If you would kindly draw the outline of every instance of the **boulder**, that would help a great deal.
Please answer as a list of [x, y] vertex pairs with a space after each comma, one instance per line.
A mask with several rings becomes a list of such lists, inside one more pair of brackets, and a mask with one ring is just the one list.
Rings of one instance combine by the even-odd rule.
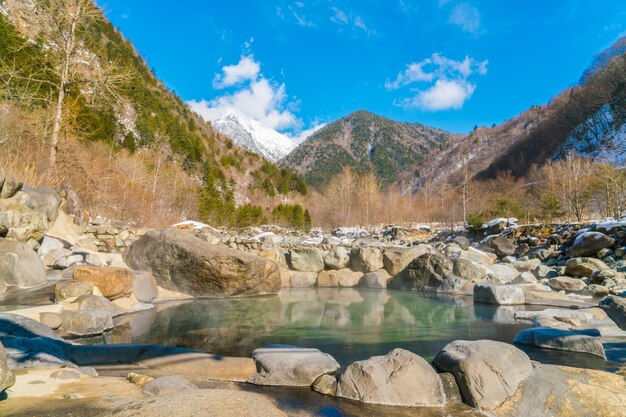
[[516, 278], [511, 281], [512, 284], [536, 284], [538, 281], [534, 274], [533, 274], [529, 272], [521, 272]]
[[23, 186], [21, 191], [29, 195], [29, 201], [26, 205], [30, 208], [45, 214], [49, 222], [54, 222], [58, 216], [58, 212], [61, 201], [61, 197], [52, 189], [44, 187], [38, 189], [25, 186]]
[[45, 267], [36, 253], [29, 245], [19, 242], [0, 238], [0, 281], [6, 286], [10, 286], [22, 288], [30, 288], [46, 284], [48, 281], [46, 276]]
[[67, 301], [72, 302], [81, 296], [89, 294], [93, 294], [94, 287], [91, 282], [81, 281], [60, 281], [55, 284], [54, 292], [55, 296], [55, 302], [60, 302]]
[[313, 390], [322, 394], [327, 395], [335, 396], [337, 392], [337, 379], [335, 375], [324, 374], [317, 379], [312, 386]]
[[61, 313], [49, 312], [41, 312], [39, 322], [49, 327], [54, 330], [58, 329], [62, 324], [63, 318]]
[[510, 256], [515, 254], [516, 250], [513, 240], [506, 237], [502, 235], [498, 235], [494, 236], [491, 236], [485, 239], [484, 243], [482, 245], [483, 248], [488, 251], [496, 254], [497, 256], [502, 257]]
[[324, 258], [324, 265], [329, 269], [334, 269], [338, 270], [340, 269], [347, 268], [350, 262], [350, 251], [346, 247], [342, 246], [333, 246], [326, 256]]
[[218, 389], [204, 389], [200, 390], [189, 390], [172, 395], [150, 398], [127, 403], [104, 415], [108, 417], [135, 417], [139, 416], [162, 417], [196, 417], [200, 416], [239, 417], [286, 417], [286, 415], [273, 405], [271, 401], [261, 395], [238, 390]]
[[76, 336], [91, 336], [101, 334], [113, 328], [112, 316], [108, 311], [96, 310], [86, 310], [82, 311], [63, 311], [63, 321], [61, 326], [66, 333]]
[[548, 284], [552, 289], [558, 291], [562, 290], [569, 291], [574, 291], [574, 292], [583, 290], [587, 285], [583, 280], [576, 278], [561, 276], [562, 277], [549, 278]]
[[570, 276], [587, 277], [591, 277], [593, 272], [596, 270], [608, 270], [610, 269], [605, 263], [600, 260], [593, 258], [586, 258], [574, 258], [570, 259], [566, 262], [566, 266], [565, 273]]
[[610, 337], [614, 336], [619, 337], [625, 337], [626, 333], [620, 329], [616, 323], [610, 318], [605, 311], [600, 308], [590, 308], [574, 310], [570, 309], [549, 308], [541, 311], [517, 311], [514, 316], [516, 320], [531, 321], [535, 327], [550, 327], [568, 330], [596, 329], [600, 331], [601, 335]]
[[584, 232], [577, 235], [570, 249], [572, 256], [579, 257], [594, 255], [602, 249], [612, 247], [615, 241], [614, 239], [600, 232]]
[[407, 248], [402, 247], [394, 248], [386, 248], [383, 252], [383, 259], [384, 269], [392, 276], [396, 275], [401, 272], [417, 257], [426, 253], [436, 253], [437, 251], [429, 245], [424, 244], [420, 244], [416, 246]]
[[360, 247], [353, 250], [351, 256], [351, 268], [356, 271], [363, 272], [371, 272], [384, 268], [382, 251], [380, 249], [375, 247]]
[[317, 287], [354, 287], [358, 285], [364, 273], [352, 271], [351, 269], [344, 268], [339, 270], [326, 270], [319, 273], [317, 277]]
[[0, 188], [0, 199], [8, 199], [14, 196], [20, 190], [22, 186], [22, 182], [15, 178], [9, 175], [4, 174], [4, 181]]
[[600, 357], [606, 360], [606, 356], [600, 336], [600, 332], [596, 329], [578, 330], [565, 330], [546, 327], [534, 327], [520, 332], [515, 336], [514, 343], [519, 344], [528, 345], [540, 348], [592, 354]]
[[0, 393], [4, 391], [14, 385], [15, 381], [15, 375], [9, 367], [7, 362], [7, 358], [6, 351], [1, 342], [0, 345]]
[[277, 292], [281, 287], [281, 279], [278, 267], [275, 262], [243, 252], [210, 244], [183, 231], [171, 228], [148, 231], [124, 253], [124, 259], [129, 266], [136, 270], [148, 270], [152, 273], [160, 287], [194, 296], [228, 296], [260, 294]]
[[356, 362], [350, 365], [338, 376], [337, 391], [337, 396], [372, 404], [409, 407], [418, 406], [435, 406], [444, 405], [445, 397], [441, 380], [436, 372], [423, 358], [403, 349], [395, 349], [384, 356], [376, 356], [366, 360]]
[[42, 239], [48, 228], [49, 224], [45, 214], [8, 200], [0, 200], [0, 226], [7, 229], [6, 237], [14, 239], [21, 242], [26, 242], [32, 239], [38, 241]]
[[89, 282], [99, 289], [103, 296], [112, 300], [130, 295], [133, 288], [133, 278], [130, 270], [123, 268], [107, 267], [80, 266], [74, 269], [73, 276], [74, 280]]
[[288, 271], [289, 277], [289, 286], [295, 288], [306, 288], [310, 287], [315, 286], [318, 278], [318, 272], [306, 272], [292, 271]]
[[20, 315], [8, 313], [0, 313], [0, 339], [8, 337], [25, 338], [35, 338], [50, 339], [55, 341], [64, 342], [64, 339], [62, 338], [54, 331], [47, 326], [29, 318]]
[[453, 271], [454, 275], [458, 276], [465, 280], [474, 282], [478, 282], [483, 280], [486, 278], [487, 270], [484, 266], [466, 259], [458, 258], [454, 260], [454, 264]]
[[496, 278], [497, 281], [501, 283], [506, 283], [510, 282], [516, 278], [519, 274], [519, 272], [516, 268], [509, 264], [495, 264], [486, 266], [488, 273]]
[[497, 260], [497, 256], [494, 254], [479, 250], [475, 248], [471, 247], [467, 250], [460, 250], [456, 256], [461, 259], [466, 259], [470, 261], [485, 265], [489, 265], [494, 264]]
[[463, 236], [457, 236], [453, 238], [453, 242], [457, 244], [462, 248], [460, 249], [467, 250], [470, 246], [471, 242], [470, 241], [467, 237]]
[[482, 303], [502, 305], [516, 305], [525, 303], [525, 296], [522, 287], [518, 285], [507, 285], [485, 284], [478, 284], [474, 286], [474, 301]]
[[610, 295], [601, 300], [599, 305], [606, 313], [621, 329], [626, 330], [626, 298], [612, 295]]
[[414, 290], [428, 290], [433, 291], [440, 287], [443, 283], [445, 278], [453, 274], [453, 261], [442, 255], [426, 253], [418, 257], [411, 262], [406, 269], [399, 274], [391, 278], [388, 282], [388, 288]]
[[324, 262], [320, 250], [314, 247], [303, 247], [301, 248], [296, 248], [289, 251], [289, 264], [292, 270], [303, 272], [318, 272], [324, 270]]
[[505, 343], [487, 340], [469, 341], [460, 340], [449, 343], [436, 357], [433, 362], [435, 366], [444, 371], [453, 373], [465, 400], [471, 406], [485, 410], [493, 410], [514, 395], [521, 383], [531, 375], [532, 367], [530, 360], [525, 353], [511, 345]]
[[113, 317], [116, 317], [124, 314], [126, 312], [124, 310], [113, 303], [107, 298], [98, 295], [94, 295], [88, 294], [89, 295], [84, 295], [77, 299], [76, 302], [79, 306], [79, 310], [86, 311], [93, 310], [104, 311], [108, 313]]
[[378, 271], [365, 273], [361, 278], [359, 282], [358, 286], [364, 288], [379, 289], [383, 289], [387, 288], [387, 282], [390, 277], [389, 273], [384, 268]]
[[144, 303], [149, 303], [153, 300], [159, 297], [158, 287], [155, 277], [148, 271], [132, 271], [133, 281], [133, 294], [138, 301]]
[[624, 413], [624, 404], [626, 404], [626, 377], [603, 371], [534, 363], [531, 375], [521, 385], [515, 396], [509, 399], [493, 411], [494, 415], [504, 417], [532, 417], [536, 416], [547, 417], [622, 417]]
[[183, 391], [198, 390], [197, 386], [193, 384], [187, 379], [180, 376], [174, 375], [172, 376], [165, 376], [156, 378], [147, 383], [143, 387], [143, 391], [148, 395], [152, 396], [177, 395]]
[[256, 363], [257, 373], [247, 380], [248, 382], [259, 385], [286, 386], [311, 386], [323, 374], [335, 374], [340, 367], [333, 357], [316, 349], [279, 345], [272, 345], [254, 350], [252, 356]]

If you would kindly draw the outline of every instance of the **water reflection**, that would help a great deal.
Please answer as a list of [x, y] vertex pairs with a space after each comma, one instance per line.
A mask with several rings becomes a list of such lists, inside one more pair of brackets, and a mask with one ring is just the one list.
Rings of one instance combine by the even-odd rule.
[[424, 294], [412, 292], [373, 290], [359, 290], [352, 288], [284, 289], [278, 295], [235, 299], [214, 299], [162, 305], [149, 316], [142, 317], [141, 324], [121, 323], [111, 343], [132, 342], [155, 343], [179, 346], [223, 355], [248, 356], [256, 347], [276, 343], [315, 347], [331, 354], [343, 365], [375, 355], [384, 354], [396, 347], [406, 348], [430, 360], [448, 342], [458, 339], [480, 339], [485, 338], [511, 342], [516, 333], [529, 325], [512, 322], [512, 314], [524, 306], [505, 310], [490, 306], [474, 306], [471, 298]]

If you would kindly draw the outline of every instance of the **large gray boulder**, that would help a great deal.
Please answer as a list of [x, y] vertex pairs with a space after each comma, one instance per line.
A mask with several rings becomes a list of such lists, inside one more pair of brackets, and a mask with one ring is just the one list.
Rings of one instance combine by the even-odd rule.
[[228, 296], [276, 293], [281, 287], [281, 279], [277, 264], [269, 259], [258, 257], [244, 252], [212, 245], [183, 231], [172, 228], [151, 230], [135, 242], [131, 246], [123, 255], [125, 262], [134, 270], [149, 270], [162, 288], [195, 296]]
[[566, 268], [565, 273], [570, 276], [587, 277], [591, 277], [593, 272], [597, 270], [608, 270], [610, 269], [605, 263], [600, 260], [593, 258], [584, 258], [575, 258], [569, 259], [566, 263]]
[[514, 305], [525, 304], [525, 295], [521, 286], [517, 285], [506, 285], [486, 284], [482, 283], [474, 286], [473, 294], [475, 302], [490, 304], [505, 305]]
[[612, 247], [615, 241], [614, 239], [600, 232], [584, 232], [578, 234], [575, 239], [575, 240], [570, 249], [571, 252], [574, 257], [581, 257], [594, 255], [602, 249]]
[[534, 363], [531, 375], [522, 383], [515, 396], [510, 398], [491, 413], [496, 416], [507, 417], [619, 417], [624, 416], [624, 404], [626, 404], [626, 380], [624, 376], [602, 371]]
[[27, 206], [30, 208], [45, 214], [49, 222], [54, 222], [58, 216], [58, 212], [61, 201], [61, 197], [53, 190], [46, 187], [40, 188], [34, 188], [23, 186], [21, 191], [29, 196]]
[[565, 330], [546, 327], [535, 327], [521, 331], [516, 336], [513, 343], [527, 345], [541, 348], [592, 354], [600, 357], [606, 360], [606, 355], [601, 340], [600, 333], [597, 329], [575, 330]]
[[601, 300], [599, 305], [614, 322], [622, 329], [626, 330], [626, 298], [617, 296], [610, 295]]
[[460, 340], [449, 343], [436, 357], [433, 362], [441, 370], [453, 373], [465, 400], [469, 405], [485, 410], [492, 410], [514, 395], [521, 383], [531, 375], [532, 367], [530, 360], [525, 353], [511, 345], [505, 343], [487, 340], [469, 341]]
[[485, 279], [487, 275], [487, 271], [486, 267], [480, 264], [464, 259], [458, 258], [454, 260], [454, 264], [453, 271], [454, 275], [458, 276], [467, 281], [477, 282], [481, 281]]
[[132, 271], [133, 281], [133, 294], [138, 301], [144, 303], [149, 303], [154, 299], [159, 297], [158, 287], [155, 277], [148, 271]]
[[31, 247], [24, 243], [0, 238], [0, 280], [5, 286], [9, 286], [21, 288], [30, 288], [45, 284], [47, 283], [45, 268], [42, 261]]
[[574, 330], [595, 329], [599, 330], [602, 336], [613, 337], [625, 337], [626, 333], [609, 317], [605, 311], [600, 308], [588, 308], [575, 310], [567, 309], [550, 308], [540, 311], [519, 311], [515, 312], [514, 316], [516, 320], [531, 321], [535, 327], [551, 327], [569, 330]]
[[291, 269], [302, 272], [318, 272], [324, 270], [324, 262], [320, 250], [314, 247], [302, 247], [300, 248], [295, 248], [289, 251], [288, 258]]
[[102, 334], [104, 332], [113, 328], [113, 322], [110, 312], [102, 310], [80, 310], [78, 311], [64, 311], [62, 314], [62, 329], [68, 334], [76, 336], [90, 336]]
[[9, 367], [7, 362], [7, 358], [6, 351], [1, 342], [0, 345], [0, 393], [4, 391], [14, 385], [15, 381], [15, 375]]
[[42, 213], [10, 200], [0, 200], [0, 228], [5, 228], [8, 230], [6, 237], [14, 239], [25, 243], [31, 239], [37, 241], [41, 240], [48, 229], [49, 225], [46, 215]]
[[561, 290], [577, 292], [577, 291], [581, 291], [587, 287], [587, 284], [582, 280], [577, 278], [573, 278], [564, 276], [558, 276], [560, 277], [550, 278], [547, 284], [553, 289], [559, 291]]
[[353, 270], [365, 273], [368, 272], [372, 272], [383, 268], [383, 256], [381, 250], [375, 247], [360, 247], [352, 250], [351, 263], [351, 267]]
[[348, 366], [338, 377], [337, 396], [372, 404], [409, 407], [416, 406], [440, 406], [446, 401], [441, 380], [435, 370], [421, 357], [403, 349], [395, 349], [384, 356], [376, 356], [366, 360], [356, 362]]
[[445, 279], [453, 275], [453, 261], [442, 255], [427, 253], [416, 258], [399, 274], [391, 278], [388, 282], [388, 287], [396, 289], [419, 290], [424, 290], [433, 291], [439, 288], [443, 285]]
[[350, 251], [346, 247], [342, 246], [333, 246], [326, 256], [324, 258], [324, 264], [326, 268], [338, 270], [348, 267], [350, 260]]
[[416, 258], [426, 253], [437, 253], [438, 251], [434, 248], [425, 244], [420, 244], [416, 246], [407, 248], [403, 247], [386, 248], [383, 252], [383, 261], [384, 267], [391, 276], [396, 275], [402, 271]]
[[97, 310], [107, 312], [112, 316], [110, 317], [116, 317], [125, 314], [125, 311], [116, 305], [107, 298], [99, 295], [86, 294], [78, 298], [76, 302], [79, 306], [79, 310], [86, 311]]
[[491, 237], [486, 238], [481, 247], [487, 251], [495, 254], [500, 257], [510, 256], [515, 254], [516, 248], [513, 240], [501, 235], [489, 236]]
[[151, 396], [176, 395], [184, 391], [193, 390], [197, 390], [198, 387], [185, 378], [177, 375], [170, 376], [165, 376], [156, 378], [146, 384], [143, 388], [144, 392]]
[[3, 173], [4, 180], [0, 187], [0, 199], [8, 199], [14, 196], [21, 188], [23, 183], [19, 180], [12, 176]]
[[76, 281], [73, 280], [69, 281], [60, 281], [56, 283], [54, 288], [55, 300], [57, 302], [62, 302], [67, 301], [72, 302], [78, 298], [84, 295], [89, 295], [93, 294], [94, 289], [94, 285], [92, 283], [84, 281]]
[[340, 366], [333, 357], [316, 349], [279, 345], [273, 345], [254, 350], [252, 355], [257, 367], [257, 372], [247, 382], [259, 385], [282, 386], [311, 386], [323, 374], [334, 374], [339, 370]]

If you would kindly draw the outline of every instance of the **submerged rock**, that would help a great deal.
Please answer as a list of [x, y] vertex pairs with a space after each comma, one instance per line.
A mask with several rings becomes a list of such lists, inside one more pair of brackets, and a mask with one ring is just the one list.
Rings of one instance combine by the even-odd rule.
[[524, 330], [517, 334], [513, 343], [520, 344], [529, 345], [541, 348], [575, 352], [592, 354], [600, 357], [606, 360], [606, 356], [600, 336], [600, 332], [596, 329], [578, 330], [564, 330], [547, 327], [537, 327]]
[[322, 375], [335, 373], [341, 368], [333, 357], [316, 349], [279, 345], [273, 345], [254, 350], [252, 355], [257, 367], [257, 373], [250, 378], [248, 382], [259, 385], [286, 386], [311, 386]]
[[348, 366], [338, 377], [337, 396], [372, 404], [379, 404], [393, 406], [434, 406], [443, 405], [445, 397], [441, 380], [435, 370], [421, 357], [403, 349], [395, 349], [384, 356], [376, 356], [366, 360], [356, 362]]
[[131, 246], [124, 256], [126, 263], [134, 269], [151, 271], [160, 287], [195, 296], [226, 296], [247, 295], [277, 292], [281, 287], [281, 280], [277, 264], [270, 260], [239, 251], [210, 244], [180, 230], [170, 228], [149, 231]]
[[511, 345], [505, 343], [487, 340], [469, 341], [460, 340], [449, 343], [436, 357], [433, 362], [441, 370], [453, 373], [465, 400], [469, 405], [486, 410], [492, 410], [514, 395], [520, 384], [531, 375], [532, 367], [530, 360], [525, 353]]

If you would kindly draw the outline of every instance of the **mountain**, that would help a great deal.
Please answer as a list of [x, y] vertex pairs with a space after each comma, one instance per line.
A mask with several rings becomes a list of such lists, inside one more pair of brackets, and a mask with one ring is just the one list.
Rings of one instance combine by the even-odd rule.
[[276, 162], [284, 157], [294, 149], [296, 145], [291, 139], [273, 129], [263, 126], [256, 121], [234, 112], [229, 112], [217, 120], [212, 123], [213, 128], [232, 139], [237, 144], [259, 155], [272, 162]]
[[291, 168], [309, 184], [316, 187], [322, 187], [331, 178], [342, 171], [346, 165], [358, 172], [374, 172], [384, 185], [401, 184], [414, 178], [421, 164], [429, 153], [443, 145], [455, 135], [445, 131], [415, 123], [401, 123], [361, 110], [351, 114], [322, 128], [311, 136], [280, 162], [283, 166]]
[[[80, 6], [90, 8], [78, 25], [68, 24], [76, 2], [15, 0], [0, 0], [0, 163], [10, 173], [34, 186], [66, 184], [78, 192], [88, 213], [151, 226], [170, 224], [191, 218], [215, 225], [246, 226], [259, 223], [271, 215], [273, 208], [306, 193], [306, 186], [292, 173], [237, 145], [197, 115], [154, 74], [132, 44], [108, 20], [95, 3], [82, 1]], [[52, 116], [62, 112], [56, 160], [52, 158], [53, 141]], [[275, 136], [252, 124], [241, 125], [272, 144]], [[49, 33], [56, 30], [62, 38], [72, 37], [71, 48], [62, 48]], [[66, 63], [71, 69], [68, 80], [63, 84], [63, 68]]]

